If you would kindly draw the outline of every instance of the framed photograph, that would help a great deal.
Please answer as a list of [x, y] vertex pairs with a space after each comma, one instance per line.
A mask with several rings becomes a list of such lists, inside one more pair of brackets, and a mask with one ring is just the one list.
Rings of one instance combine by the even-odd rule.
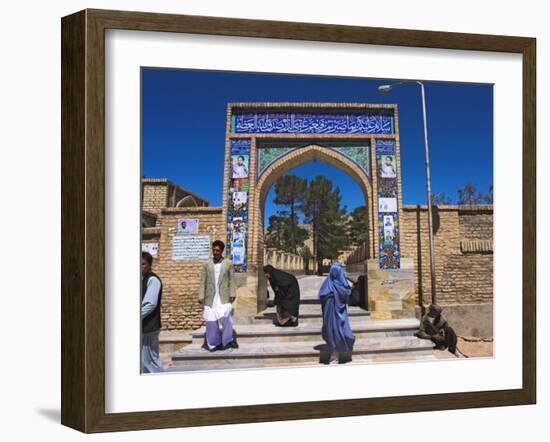
[[536, 108], [535, 104], [536, 42], [534, 38], [84, 9], [62, 20], [62, 423], [85, 433], [531, 404], [536, 402]]

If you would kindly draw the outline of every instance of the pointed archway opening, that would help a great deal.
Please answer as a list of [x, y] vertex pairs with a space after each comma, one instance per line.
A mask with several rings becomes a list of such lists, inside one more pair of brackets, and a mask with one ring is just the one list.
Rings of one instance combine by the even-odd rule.
[[[258, 311], [265, 307], [267, 299], [267, 283], [261, 270], [264, 264], [272, 263], [273, 255], [267, 255], [265, 236], [264, 231], [266, 202], [269, 191], [280, 178], [294, 169], [305, 164], [316, 161], [324, 163], [337, 169], [352, 178], [362, 192], [367, 213], [367, 227], [366, 231], [367, 259], [374, 255], [373, 251], [375, 246], [373, 239], [376, 238], [376, 221], [372, 193], [372, 184], [367, 173], [347, 156], [329, 146], [325, 146], [318, 144], [306, 144], [283, 155], [269, 165], [260, 176], [256, 188], [259, 206], [255, 243], [256, 260], [258, 272]], [[318, 270], [315, 266], [314, 271]]]

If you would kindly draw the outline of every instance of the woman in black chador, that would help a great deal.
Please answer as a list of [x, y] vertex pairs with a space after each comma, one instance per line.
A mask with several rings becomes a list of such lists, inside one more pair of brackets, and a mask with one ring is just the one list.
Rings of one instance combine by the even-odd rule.
[[289, 273], [276, 269], [270, 265], [264, 267], [265, 275], [275, 293], [274, 304], [276, 308], [277, 317], [274, 323], [279, 326], [297, 326], [298, 322], [300, 299], [300, 291], [298, 282], [295, 276]]

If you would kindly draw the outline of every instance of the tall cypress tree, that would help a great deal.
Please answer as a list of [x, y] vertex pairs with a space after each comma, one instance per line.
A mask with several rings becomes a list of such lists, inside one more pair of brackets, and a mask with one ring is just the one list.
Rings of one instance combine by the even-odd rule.
[[341, 199], [341, 195], [338, 186], [334, 189], [331, 181], [323, 176], [316, 176], [309, 184], [302, 206], [306, 222], [312, 223], [313, 235], [313, 255], [318, 264], [319, 269], [323, 259], [327, 258], [332, 259], [336, 259], [341, 251], [349, 245], [349, 238], [347, 234], [346, 223], [346, 212], [345, 207], [340, 207]]
[[307, 237], [307, 232], [298, 226], [298, 213], [302, 211], [302, 204], [307, 188], [307, 180], [298, 177], [294, 175], [283, 175], [275, 184], [275, 195], [274, 203], [279, 205], [284, 206], [288, 209], [288, 220], [287, 224], [285, 244], [288, 250], [296, 254], [299, 248]]
[[355, 246], [359, 245], [364, 242], [368, 239], [368, 208], [364, 205], [355, 208], [350, 214], [348, 220], [347, 227], [348, 225], [348, 233], [351, 245]]

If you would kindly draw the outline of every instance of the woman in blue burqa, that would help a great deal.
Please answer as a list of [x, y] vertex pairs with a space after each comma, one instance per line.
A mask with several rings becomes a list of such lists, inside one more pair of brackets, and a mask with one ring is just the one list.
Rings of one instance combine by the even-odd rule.
[[351, 288], [346, 278], [344, 271], [339, 263], [334, 263], [331, 267], [328, 276], [322, 285], [319, 291], [319, 297], [321, 301], [323, 317], [322, 336], [327, 345], [327, 350], [331, 352], [329, 363], [343, 363], [351, 361], [351, 356], [355, 339], [355, 337], [351, 329], [347, 309], [347, 305], [351, 292]]

